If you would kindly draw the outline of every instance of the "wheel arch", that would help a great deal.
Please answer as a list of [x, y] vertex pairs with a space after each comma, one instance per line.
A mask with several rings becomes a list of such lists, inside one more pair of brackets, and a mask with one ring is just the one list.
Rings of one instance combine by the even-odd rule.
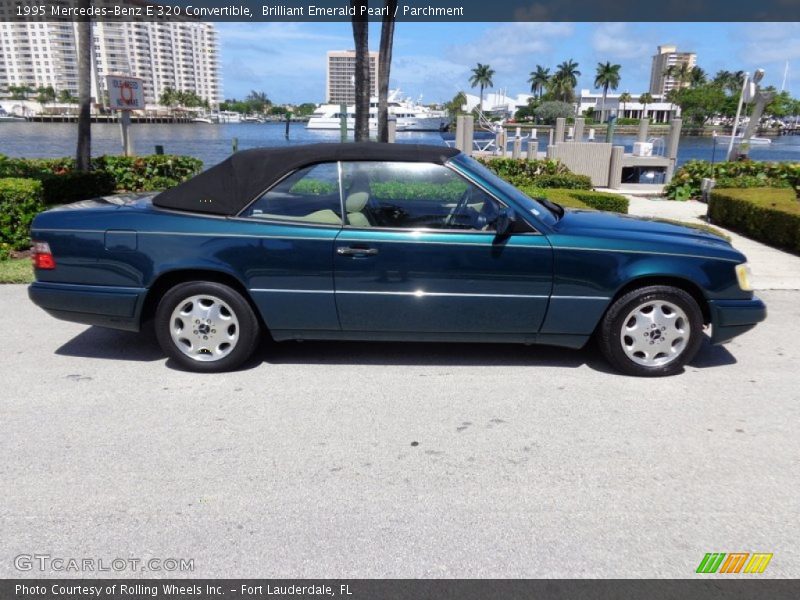
[[628, 293], [636, 289], [657, 285], [670, 286], [680, 289], [692, 296], [700, 308], [703, 318], [704, 324], [709, 324], [711, 321], [711, 314], [708, 299], [704, 293], [701, 286], [696, 282], [685, 276], [670, 274], [643, 274], [627, 281], [621, 286], [617, 290], [608, 304], [604, 316], [618, 299]]
[[239, 292], [254, 312], [264, 332], [270, 332], [261, 313], [243, 282], [236, 276], [226, 271], [212, 268], [179, 268], [160, 273], [151, 284], [145, 297], [141, 313], [140, 324], [144, 324], [154, 318], [158, 303], [167, 291], [178, 284], [196, 281], [208, 281], [229, 286]]

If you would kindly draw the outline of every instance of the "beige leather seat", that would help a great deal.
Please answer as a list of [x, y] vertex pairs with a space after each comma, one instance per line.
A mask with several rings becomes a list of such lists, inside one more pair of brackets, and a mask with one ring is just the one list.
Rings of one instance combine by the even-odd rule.
[[367, 191], [350, 192], [345, 201], [345, 207], [347, 214], [347, 221], [349, 225], [356, 227], [371, 227], [371, 223], [363, 212], [369, 200], [369, 195]]

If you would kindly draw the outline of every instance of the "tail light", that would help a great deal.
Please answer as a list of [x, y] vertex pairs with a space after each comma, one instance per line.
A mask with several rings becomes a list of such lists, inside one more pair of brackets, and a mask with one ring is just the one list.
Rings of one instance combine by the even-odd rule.
[[51, 270], [56, 268], [56, 264], [48, 243], [46, 242], [33, 242], [33, 254], [32, 256], [34, 268], [38, 269]]

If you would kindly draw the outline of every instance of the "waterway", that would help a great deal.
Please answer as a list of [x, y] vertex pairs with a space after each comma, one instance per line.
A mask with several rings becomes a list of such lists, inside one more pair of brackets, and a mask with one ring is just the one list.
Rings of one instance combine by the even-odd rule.
[[[207, 168], [229, 156], [236, 138], [239, 149], [339, 141], [339, 131], [306, 130], [303, 123], [291, 124], [288, 141], [285, 136], [285, 125], [248, 123], [234, 124], [136, 124], [131, 127], [135, 152], [139, 154], [152, 154], [157, 144], [163, 146], [166, 153], [194, 156], [201, 159]], [[71, 156], [75, 153], [76, 125], [67, 123], [45, 123], [7, 122], [0, 124], [0, 154], [21, 157], [56, 157]], [[691, 159], [722, 160], [727, 149], [726, 145], [709, 137], [685, 137], [680, 140], [678, 159], [679, 165]], [[800, 136], [787, 136], [774, 139], [770, 146], [752, 146], [750, 154], [754, 160], [800, 162]], [[121, 150], [120, 132], [118, 124], [92, 124], [92, 151], [94, 155], [119, 154]], [[431, 132], [408, 132], [397, 134], [397, 143], [445, 144], [440, 134]], [[631, 151], [636, 136], [617, 135], [614, 142], [625, 146], [627, 153]], [[545, 152], [547, 137], [538, 139], [539, 151]]]

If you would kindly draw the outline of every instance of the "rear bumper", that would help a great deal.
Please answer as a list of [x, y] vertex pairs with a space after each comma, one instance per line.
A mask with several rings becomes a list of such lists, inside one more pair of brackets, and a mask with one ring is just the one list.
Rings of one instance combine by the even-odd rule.
[[147, 289], [141, 288], [117, 287], [35, 282], [28, 287], [28, 294], [33, 303], [58, 319], [91, 325], [134, 331], [139, 331], [139, 318]]
[[715, 344], [723, 343], [751, 329], [758, 323], [766, 319], [767, 311], [765, 304], [757, 296], [749, 300], [718, 300], [709, 302], [712, 321], [712, 332], [711, 341]]

